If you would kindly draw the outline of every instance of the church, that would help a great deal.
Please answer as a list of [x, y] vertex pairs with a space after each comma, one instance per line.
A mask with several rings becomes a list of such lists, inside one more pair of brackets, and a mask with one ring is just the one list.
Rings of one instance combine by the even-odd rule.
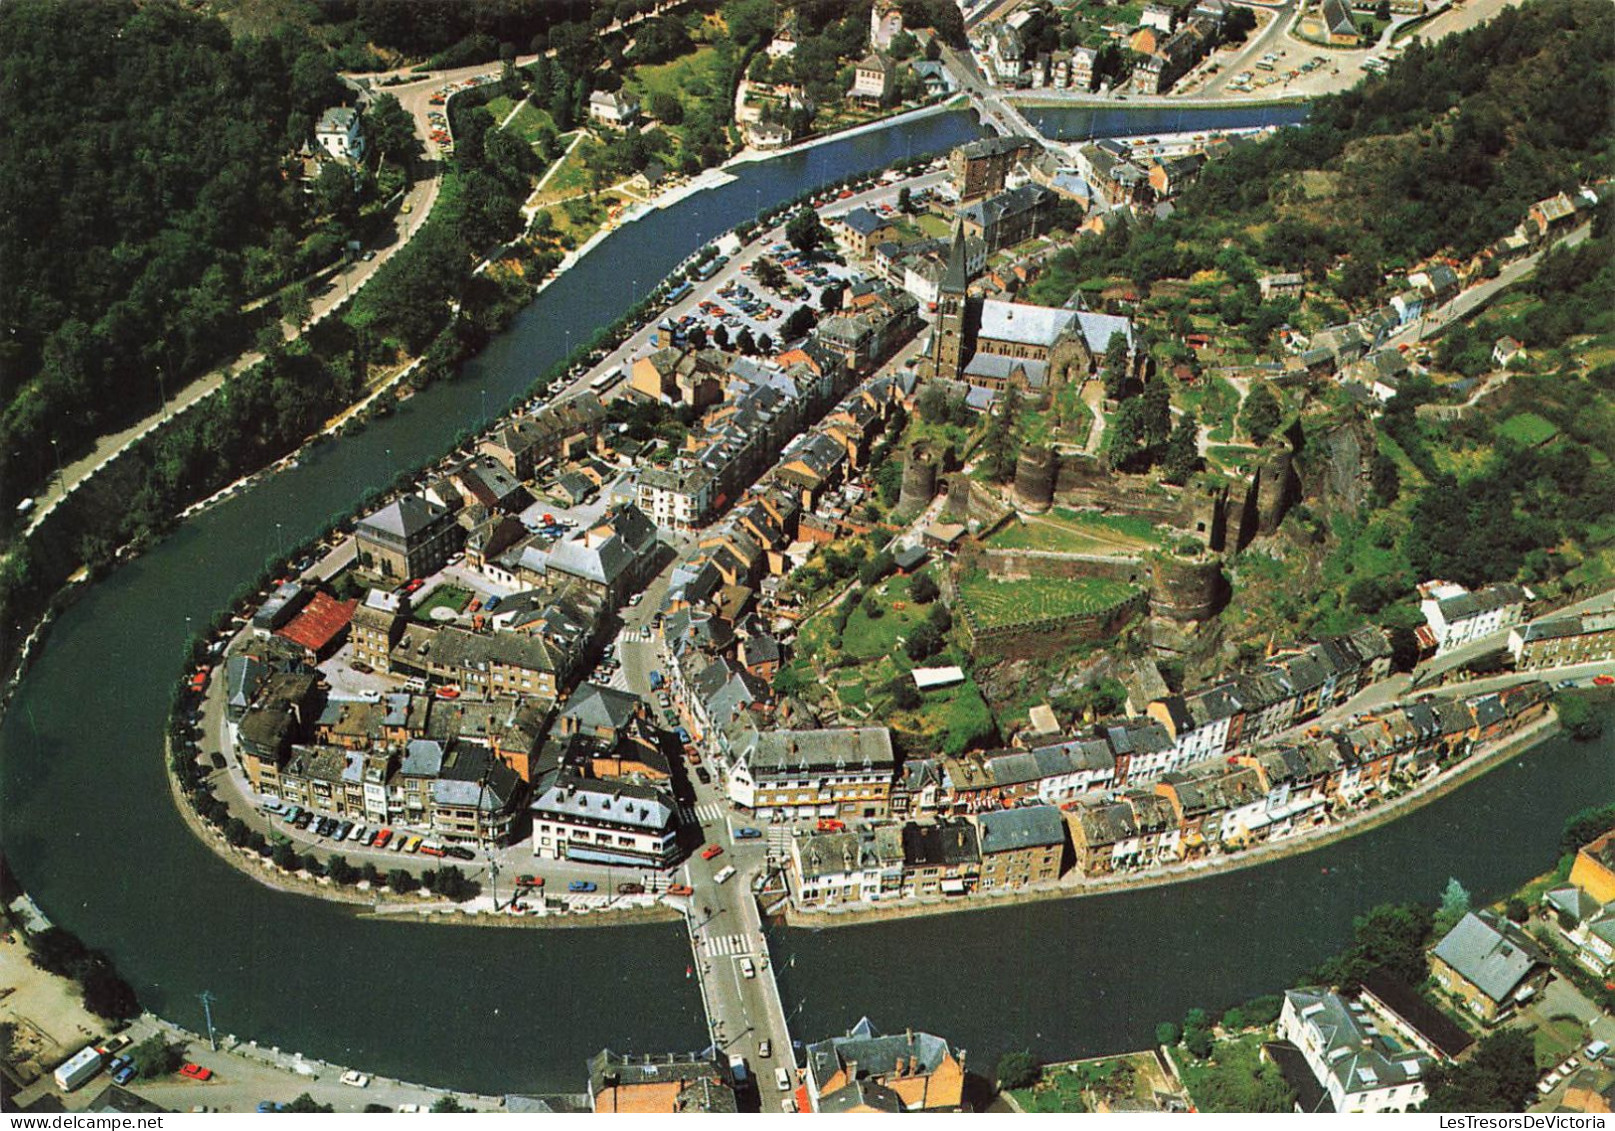
[[1124, 317], [970, 296], [963, 225], [956, 224], [948, 264], [939, 286], [936, 323], [922, 368], [923, 374], [999, 391], [1013, 384], [1036, 393], [1066, 382], [1080, 383], [1094, 374], [1114, 335], [1122, 335], [1131, 356], [1134, 342], [1131, 321]]

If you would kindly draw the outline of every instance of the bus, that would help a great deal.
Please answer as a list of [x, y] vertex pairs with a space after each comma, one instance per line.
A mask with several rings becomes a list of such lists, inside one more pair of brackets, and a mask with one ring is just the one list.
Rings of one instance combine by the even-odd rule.
[[618, 381], [621, 375], [620, 371], [607, 370], [595, 377], [589, 384], [590, 390], [597, 395], [602, 395]]

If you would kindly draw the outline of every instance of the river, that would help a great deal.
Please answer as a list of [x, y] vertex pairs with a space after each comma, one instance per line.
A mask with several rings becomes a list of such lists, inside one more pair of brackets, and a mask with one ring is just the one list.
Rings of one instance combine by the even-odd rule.
[[[442, 453], [457, 432], [516, 397], [574, 341], [581, 341], [701, 243], [754, 212], [821, 182], [977, 137], [974, 116], [953, 112], [736, 169], [736, 181], [624, 226], [546, 290], [457, 380], [430, 388], [358, 436], [315, 446], [297, 467], [189, 520], [154, 550], [92, 587], [59, 620], [0, 726], [0, 840], [13, 871], [53, 920], [110, 953], [149, 1009], [196, 1030], [202, 1026], [199, 992], [211, 990], [220, 1031], [407, 1079], [490, 1092], [580, 1089], [585, 1058], [604, 1045], [624, 1052], [690, 1048], [705, 1040], [697, 990], [683, 975], [689, 952], [681, 925], [559, 930], [474, 929], [359, 920], [341, 906], [269, 890], [232, 870], [193, 837], [173, 807], [161, 763], [162, 725], [191, 621], [202, 625], [271, 553], [306, 539], [365, 492]], [[1352, 911], [1383, 897], [1437, 894], [1449, 870], [1485, 892], [1537, 863], [1590, 780], [1593, 758], [1585, 747], [1500, 771], [1422, 814], [1316, 857], [1360, 861], [1337, 880], [1319, 877], [1312, 858], [1165, 891], [785, 939], [799, 961], [787, 974], [787, 1006], [805, 1003], [795, 1031], [815, 1037], [866, 1011], [888, 1028], [923, 1023], [982, 1050], [1021, 1044], [1056, 1052], [1135, 1041], [1165, 1008], [1254, 990], [1338, 944]], [[1080, 970], [1066, 959], [1075, 952], [1093, 956]]]

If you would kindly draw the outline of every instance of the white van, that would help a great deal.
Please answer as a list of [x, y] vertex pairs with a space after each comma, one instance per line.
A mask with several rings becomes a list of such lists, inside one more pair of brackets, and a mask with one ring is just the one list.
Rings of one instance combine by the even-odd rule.
[[1584, 1057], [1589, 1062], [1601, 1059], [1609, 1051], [1610, 1045], [1602, 1040], [1595, 1040], [1584, 1048]]

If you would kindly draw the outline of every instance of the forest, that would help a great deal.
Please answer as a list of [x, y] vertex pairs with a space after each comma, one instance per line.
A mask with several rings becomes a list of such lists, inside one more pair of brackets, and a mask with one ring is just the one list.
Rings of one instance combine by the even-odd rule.
[[0, 346], [0, 476], [6, 505], [27, 493], [90, 438], [159, 407], [163, 396], [248, 344], [252, 325], [241, 306], [314, 268], [343, 246], [305, 242], [317, 215], [285, 168], [285, 159], [311, 137], [316, 116], [345, 97], [323, 48], [300, 31], [232, 41], [224, 25], [167, 2], [68, 4], [21, 0], [0, 8], [0, 44], [8, 113], [0, 117], [0, 142], [10, 156], [0, 167], [0, 315], [10, 332]]
[[1245, 251], [1273, 270], [1302, 271], [1352, 301], [1378, 289], [1382, 272], [1403, 268], [1444, 250], [1465, 257], [1511, 231], [1532, 202], [1612, 172], [1610, 106], [1615, 103], [1615, 69], [1606, 46], [1615, 38], [1615, 9], [1597, 0], [1558, 0], [1506, 9], [1488, 24], [1430, 45], [1414, 41], [1387, 74], [1314, 104], [1307, 123], [1259, 143], [1244, 144], [1209, 165], [1167, 220], [1118, 225], [1074, 254], [1084, 273], [1122, 275], [1143, 285], [1212, 268], [1230, 246]]

